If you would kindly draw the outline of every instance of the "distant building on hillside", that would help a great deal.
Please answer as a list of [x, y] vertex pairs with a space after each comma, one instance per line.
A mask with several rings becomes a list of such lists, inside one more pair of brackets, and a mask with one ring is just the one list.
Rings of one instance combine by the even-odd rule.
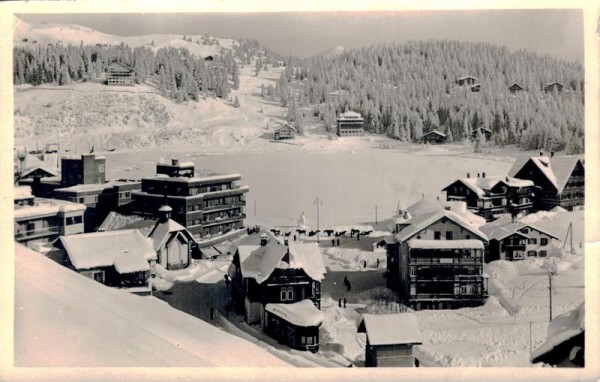
[[84, 214], [86, 207], [82, 204], [34, 197], [29, 186], [20, 186], [15, 188], [14, 227], [14, 240], [32, 248], [37, 244], [50, 243], [62, 235], [72, 235], [79, 234], [84, 232]]
[[484, 136], [486, 140], [490, 139], [493, 133], [490, 129], [483, 127], [477, 127], [471, 131], [471, 139], [475, 141], [480, 133]]
[[291, 242], [287, 245], [276, 238], [263, 233], [257, 235], [252, 235], [237, 245], [229, 271], [232, 282], [231, 292], [235, 310], [243, 313], [248, 324], [260, 323], [265, 332], [293, 349], [319, 351], [319, 329], [324, 317], [320, 310], [321, 294], [321, 283], [324, 278], [326, 271], [317, 243], [299, 243]]
[[509, 90], [511, 94], [515, 94], [520, 92], [524, 90], [524, 88], [519, 85], [520, 84], [515, 83], [509, 87]]
[[366, 333], [367, 339], [365, 351], [365, 367], [414, 367], [416, 363], [416, 359], [413, 353], [413, 345], [422, 345], [422, 339], [421, 332], [418, 326], [416, 315], [409, 313], [385, 314], [379, 315], [363, 313], [357, 332], [362, 333]]
[[477, 82], [477, 77], [471, 76], [465, 76], [463, 77], [459, 77], [456, 79], [456, 83], [460, 86], [468, 85], [469, 86], [475, 85]]
[[556, 91], [560, 93], [563, 89], [564, 85], [561, 83], [557, 82], [554, 82], [546, 84], [543, 86], [544, 92], [548, 93], [551, 92]]
[[109, 65], [106, 69], [106, 73], [107, 85], [134, 85], [135, 72], [132, 68], [120, 63], [115, 62]]
[[471, 86], [470, 85], [469, 90], [472, 92], [480, 92], [481, 86], [481, 84], [475, 84]]
[[360, 114], [352, 111], [349, 111], [344, 113], [340, 114], [337, 120], [337, 135], [341, 137], [352, 136], [359, 136], [364, 135], [364, 120]]
[[467, 177], [457, 180], [442, 190], [446, 193], [448, 201], [465, 201], [468, 209], [490, 221], [504, 214], [510, 214], [516, 217], [527, 215], [533, 210], [533, 194], [534, 183], [529, 180], [519, 179], [507, 176], [498, 176], [486, 177], [486, 173], [483, 172], [475, 177], [471, 177], [470, 173], [467, 173]]
[[585, 171], [583, 161], [576, 156], [554, 156], [552, 152], [550, 156], [545, 156], [540, 151], [540, 156], [529, 157], [521, 157], [516, 160], [509, 172], [509, 176], [531, 180], [535, 186], [534, 209], [539, 210], [550, 210], [558, 206], [572, 211], [575, 207], [584, 205], [585, 182]]
[[483, 273], [483, 262], [484, 248], [487, 243], [487, 236], [473, 224], [468, 211], [452, 211], [452, 206], [445, 206], [437, 202], [424, 199], [399, 212], [394, 235], [385, 239], [387, 250], [387, 286], [399, 294], [402, 303], [416, 310], [427, 309], [451, 309], [463, 307], [472, 307], [482, 305], [487, 295], [487, 281]]
[[284, 124], [274, 130], [274, 140], [289, 139], [293, 138], [296, 136], [297, 132], [296, 128], [288, 124]]
[[433, 130], [423, 135], [422, 139], [424, 143], [431, 144], [443, 144], [445, 143], [447, 138], [446, 135], [436, 130]]
[[249, 187], [236, 184], [242, 179], [240, 174], [232, 174], [199, 176], [195, 174], [193, 162], [181, 162], [174, 158], [170, 164], [164, 164], [158, 163], [156, 167], [156, 176], [141, 179], [141, 191], [132, 192], [132, 211], [141, 215], [150, 216], [155, 216], [159, 208], [165, 204], [164, 200], [166, 196], [166, 203], [173, 208], [172, 219], [192, 233], [199, 246], [212, 245], [211, 240], [223, 239], [243, 233], [246, 201], [245, 194], [249, 191]]

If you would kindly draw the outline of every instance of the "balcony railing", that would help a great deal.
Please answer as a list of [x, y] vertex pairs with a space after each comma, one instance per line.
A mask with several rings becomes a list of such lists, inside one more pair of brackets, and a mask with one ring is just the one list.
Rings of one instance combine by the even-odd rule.
[[243, 201], [239, 201], [241, 202], [237, 202], [228, 204], [223, 204], [211, 206], [204, 207], [202, 208], [202, 212], [207, 213], [205, 212], [210, 212], [222, 210], [226, 210], [234, 208], [244, 207], [245, 206], [245, 202]]
[[246, 214], [240, 214], [240, 215], [229, 217], [222, 218], [218, 218], [210, 220], [202, 221], [202, 226], [206, 227], [208, 226], [222, 224], [238, 221], [246, 218]]
[[36, 229], [30, 230], [18, 230], [15, 235], [15, 240], [32, 238], [42, 236], [47, 236], [55, 234], [59, 234], [60, 230], [60, 226], [54, 226], [50, 227], [44, 227]]

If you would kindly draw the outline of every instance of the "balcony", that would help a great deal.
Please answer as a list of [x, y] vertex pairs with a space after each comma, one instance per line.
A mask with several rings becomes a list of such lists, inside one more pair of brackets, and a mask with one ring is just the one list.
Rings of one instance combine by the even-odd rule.
[[52, 226], [50, 227], [44, 227], [36, 229], [30, 230], [18, 230], [15, 235], [15, 240], [19, 241], [23, 240], [27, 240], [39, 237], [58, 235], [60, 231], [60, 226]]
[[212, 206], [207, 206], [202, 208], [202, 212], [207, 213], [207, 212], [211, 212], [227, 210], [235, 208], [243, 207], [246, 205], [244, 200], [239, 202], [228, 204], [223, 204]]
[[246, 214], [241, 214], [239, 215], [230, 217], [222, 218], [218, 218], [211, 220], [202, 221], [202, 223], [201, 223], [203, 227], [207, 227], [215, 225], [224, 224], [238, 221], [246, 218]]

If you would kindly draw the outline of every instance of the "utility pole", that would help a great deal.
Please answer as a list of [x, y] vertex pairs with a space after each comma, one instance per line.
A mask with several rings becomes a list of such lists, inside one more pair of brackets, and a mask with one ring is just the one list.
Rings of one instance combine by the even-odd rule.
[[317, 208], [317, 241], [319, 244], [320, 218], [320, 205], [322, 205], [322, 199], [321, 201], [319, 197], [317, 197], [314, 202], [314, 206], [315, 204]]
[[552, 267], [548, 270], [549, 288], [549, 323], [552, 319], [552, 278], [556, 273], [556, 271], [554, 267]]
[[529, 325], [529, 349], [530, 351], [529, 353], [531, 356], [532, 352], [532, 323], [530, 320]]
[[377, 205], [375, 205], [375, 224], [379, 223], [378, 222], [378, 216], [377, 209]]
[[254, 217], [256, 217], [256, 199], [254, 199]]

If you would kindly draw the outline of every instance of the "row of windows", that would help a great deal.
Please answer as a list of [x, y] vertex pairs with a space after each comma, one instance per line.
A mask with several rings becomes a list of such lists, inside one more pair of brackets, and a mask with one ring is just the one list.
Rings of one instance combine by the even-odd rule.
[[83, 217], [81, 216], [75, 216], [71, 217], [67, 217], [66, 220], [66, 225], [82, 224], [83, 220]]
[[294, 291], [293, 287], [282, 287], [280, 291], [280, 300], [283, 301], [294, 301]]
[[236, 229], [236, 224], [237, 224], [237, 227], [241, 226], [241, 223], [228, 223], [227, 224], [214, 226], [210, 227], [205, 227], [203, 230], [203, 234], [204, 236], [213, 235], [218, 235], [227, 233], [231, 231], [232, 230]]

